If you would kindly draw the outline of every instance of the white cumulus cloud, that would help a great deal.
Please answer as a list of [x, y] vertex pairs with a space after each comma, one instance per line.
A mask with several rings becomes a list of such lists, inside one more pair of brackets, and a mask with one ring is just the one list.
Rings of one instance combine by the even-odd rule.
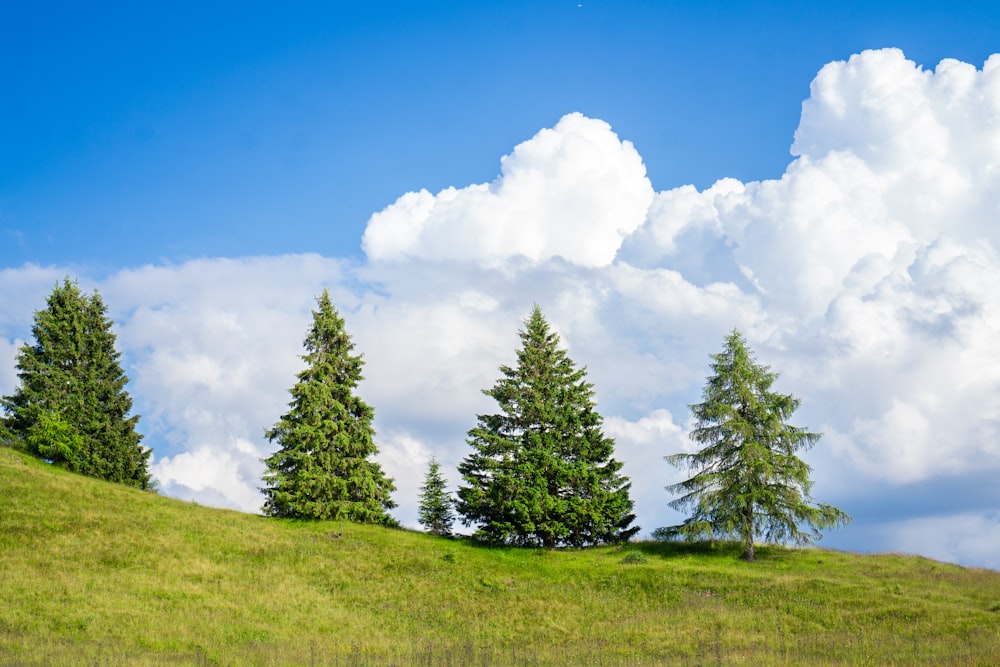
[[384, 210], [372, 216], [363, 238], [363, 248], [372, 261], [418, 258], [438, 260], [458, 260], [495, 265], [515, 256], [538, 262], [557, 257], [582, 266], [609, 265], [625, 236], [641, 225], [653, 192], [640, 156], [629, 141], [621, 141], [606, 122], [573, 113], [519, 145], [501, 160], [501, 174], [491, 183], [448, 188], [434, 195], [425, 190], [405, 194]]

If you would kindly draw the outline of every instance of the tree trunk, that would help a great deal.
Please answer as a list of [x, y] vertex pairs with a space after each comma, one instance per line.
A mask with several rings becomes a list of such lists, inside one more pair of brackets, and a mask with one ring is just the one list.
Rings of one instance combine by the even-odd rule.
[[751, 506], [744, 518], [744, 526], [745, 532], [743, 536], [744, 550], [742, 556], [743, 559], [749, 562], [755, 562], [754, 541], [754, 530], [753, 511]]

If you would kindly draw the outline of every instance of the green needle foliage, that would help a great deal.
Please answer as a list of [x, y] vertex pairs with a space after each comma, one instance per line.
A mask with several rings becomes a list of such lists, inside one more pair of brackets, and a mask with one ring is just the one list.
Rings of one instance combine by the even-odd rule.
[[754, 561], [754, 538], [759, 535], [767, 542], [789, 542], [802, 545], [819, 538], [821, 529], [845, 525], [851, 520], [843, 511], [830, 505], [810, 503], [810, 467], [795, 455], [796, 450], [812, 447], [821, 436], [786, 422], [801, 402], [791, 395], [775, 393], [770, 388], [779, 375], [756, 363], [741, 334], [735, 329], [726, 338], [724, 352], [713, 356], [713, 375], [707, 379], [702, 403], [690, 406], [697, 422], [690, 438], [705, 446], [695, 454], [680, 453], [665, 457], [674, 466], [698, 471], [692, 478], [666, 488], [671, 492], [684, 494], [669, 505], [676, 509], [694, 508], [692, 514], [682, 525], [656, 530], [657, 537], [683, 536], [691, 539], [738, 536], [743, 545], [743, 559]]
[[595, 410], [592, 385], [585, 381], [585, 369], [576, 369], [536, 305], [520, 336], [523, 345], [517, 353], [518, 367], [500, 366], [503, 376], [486, 393], [499, 403], [500, 414], [478, 415], [478, 426], [468, 432], [468, 441], [474, 450], [458, 467], [466, 486], [459, 487], [457, 507], [465, 525], [478, 524], [477, 536], [492, 542], [529, 546], [588, 545], [626, 540], [639, 530], [628, 526], [634, 519], [627, 478], [619, 474], [622, 464], [612, 458], [614, 441], [601, 432], [602, 417]]
[[313, 519], [339, 519], [387, 525], [396, 524], [386, 511], [396, 506], [389, 496], [395, 487], [378, 463], [368, 460], [379, 451], [374, 443], [373, 409], [353, 393], [362, 378], [363, 357], [351, 354], [354, 344], [326, 291], [317, 300], [318, 308], [313, 314], [313, 322], [304, 342], [306, 369], [298, 373], [298, 381], [291, 389], [290, 410], [265, 434], [269, 441], [278, 443], [281, 448], [264, 461], [266, 465], [263, 512], [268, 516]]
[[67, 278], [48, 296], [46, 308], [35, 313], [32, 331], [35, 343], [22, 346], [17, 357], [19, 384], [13, 395], [2, 398], [9, 441], [19, 443], [33, 454], [75, 472], [144, 489], [153, 488], [147, 468], [150, 451], [141, 444], [142, 436], [135, 430], [139, 416], [129, 416], [133, 402], [125, 389], [128, 379], [119, 363], [120, 354], [115, 349], [116, 338], [103, 300], [96, 291], [91, 295], [82, 294], [76, 283]]
[[5, 420], [1, 414], [0, 416], [0, 447], [7, 447], [23, 449], [24, 447], [20, 444], [21, 440], [15, 436], [15, 435], [8, 427]]
[[454, 520], [452, 509], [453, 501], [446, 491], [446, 482], [440, 471], [440, 463], [433, 457], [429, 463], [428, 469], [419, 499], [418, 516], [420, 524], [426, 527], [432, 534], [440, 536], [449, 536], [452, 532], [451, 528]]

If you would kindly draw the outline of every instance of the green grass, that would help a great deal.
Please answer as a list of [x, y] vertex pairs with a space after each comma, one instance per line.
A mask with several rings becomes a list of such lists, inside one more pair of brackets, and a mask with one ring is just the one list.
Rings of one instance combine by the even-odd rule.
[[866, 556], [813, 549], [760, 548], [754, 565], [740, 561], [738, 546], [640, 543], [625, 547], [551, 551], [492, 548], [405, 531], [350, 524], [341, 524], [285, 521], [204, 507], [73, 475], [7, 449], [0, 451], [0, 664], [29, 665], [522, 665], [797, 664], [890, 665], [932, 664], [991, 665], [1000, 653], [1000, 574], [899, 555]]

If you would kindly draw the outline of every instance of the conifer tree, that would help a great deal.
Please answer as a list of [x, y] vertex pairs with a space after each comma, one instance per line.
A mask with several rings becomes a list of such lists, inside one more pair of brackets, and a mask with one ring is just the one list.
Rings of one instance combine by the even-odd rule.
[[528, 546], [586, 545], [628, 540], [639, 528], [628, 528], [633, 518], [628, 479], [619, 474], [623, 464], [612, 458], [614, 441], [601, 432], [602, 418], [594, 407], [592, 385], [585, 381], [585, 369], [577, 369], [536, 305], [519, 334], [522, 342], [516, 367], [500, 366], [502, 377], [485, 393], [497, 401], [501, 413], [478, 416], [478, 426], [468, 431], [468, 441], [474, 451], [458, 465], [466, 486], [459, 487], [457, 507], [465, 525], [477, 524], [477, 535], [489, 541]]
[[363, 358], [352, 353], [354, 345], [342, 319], [333, 306], [328, 291], [324, 291], [317, 300], [318, 308], [313, 313], [313, 321], [304, 342], [306, 368], [297, 375], [298, 381], [292, 388], [288, 412], [266, 433], [266, 437], [280, 447], [266, 462], [263, 512], [269, 516], [314, 519], [339, 519], [387, 525], [396, 524], [386, 511], [396, 506], [389, 495], [396, 488], [377, 462], [368, 459], [379, 452], [374, 442], [373, 409], [354, 393], [362, 378]]
[[679, 453], [665, 457], [674, 466], [697, 471], [692, 478], [666, 488], [671, 492], [684, 494], [669, 504], [675, 509], [692, 508], [694, 513], [680, 525], [659, 529], [653, 534], [659, 537], [737, 537], [742, 541], [744, 559], [754, 561], [754, 540], [759, 536], [768, 542], [810, 543], [821, 536], [818, 530], [844, 525], [851, 520], [843, 511], [830, 505], [811, 504], [809, 466], [795, 455], [796, 450], [811, 448], [821, 436], [789, 424], [788, 420], [801, 403], [791, 395], [772, 392], [771, 387], [778, 375], [756, 362], [739, 331], [734, 329], [726, 338], [723, 353], [713, 355], [713, 375], [708, 378], [703, 393], [703, 402], [690, 406], [697, 423], [690, 437], [705, 447], [693, 454]]
[[419, 499], [418, 516], [420, 523], [427, 528], [432, 534], [440, 536], [451, 536], [454, 517], [452, 511], [453, 502], [446, 491], [446, 482], [440, 471], [440, 463], [433, 457], [429, 463]]
[[129, 416], [133, 403], [125, 387], [128, 381], [119, 362], [120, 355], [115, 348], [116, 338], [103, 300], [96, 291], [91, 295], [82, 294], [76, 283], [67, 278], [48, 296], [46, 309], [36, 311], [32, 330], [34, 345], [25, 344], [17, 355], [17, 367], [20, 383], [13, 395], [3, 397], [2, 404], [7, 416], [6, 423], [13, 440], [21, 443], [32, 453], [75, 472], [144, 489], [152, 489], [152, 481], [147, 468], [150, 451], [141, 444], [142, 436], [135, 431], [139, 416]]

